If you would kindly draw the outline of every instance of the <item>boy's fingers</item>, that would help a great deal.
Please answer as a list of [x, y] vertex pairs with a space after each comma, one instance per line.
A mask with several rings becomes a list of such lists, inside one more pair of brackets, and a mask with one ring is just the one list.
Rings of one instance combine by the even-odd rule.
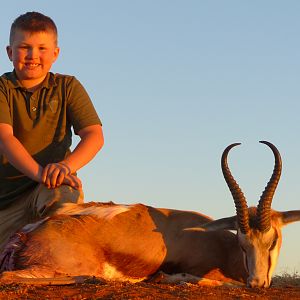
[[65, 174], [61, 173], [63, 172], [60, 172], [57, 178], [56, 182], [56, 186], [60, 186], [63, 182], [65, 177]]
[[46, 181], [48, 173], [49, 165], [48, 165], [43, 168], [42, 177], [41, 179], [42, 183], [46, 183]]
[[45, 181], [45, 185], [49, 188], [51, 187], [51, 182], [49, 177], [47, 177]]
[[51, 163], [53, 164], [48, 164], [44, 169], [42, 175], [42, 182], [49, 188], [54, 188], [62, 184], [63, 181], [65, 177], [69, 174], [70, 170], [68, 166], [64, 164], [58, 163]]
[[81, 180], [77, 177], [73, 175], [69, 175], [65, 177], [63, 183], [68, 185], [76, 189], [78, 189], [78, 190], [82, 188]]
[[80, 179], [77, 176], [70, 174], [70, 169], [66, 164], [60, 163], [51, 163], [53, 164], [49, 164], [43, 169], [42, 176], [42, 180], [47, 187], [50, 188], [54, 188], [60, 186], [61, 184], [65, 184], [70, 186], [78, 190], [82, 188], [82, 184]]
[[81, 189], [82, 188], [82, 184], [80, 179], [79, 178], [74, 176], [75, 178], [75, 182], [77, 189]]
[[60, 173], [61, 173], [59, 169], [55, 168], [50, 175], [50, 183], [52, 188], [55, 188], [57, 185], [57, 179]]
[[63, 162], [59, 162], [58, 165], [62, 168], [63, 168], [66, 174], [67, 175], [71, 174], [71, 170], [69, 166], [65, 163]]

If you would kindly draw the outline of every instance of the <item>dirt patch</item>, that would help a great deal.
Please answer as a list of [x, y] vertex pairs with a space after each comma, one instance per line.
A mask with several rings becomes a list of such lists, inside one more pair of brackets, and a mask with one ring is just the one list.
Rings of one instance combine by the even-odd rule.
[[76, 284], [60, 286], [37, 286], [21, 284], [5, 284], [0, 285], [0, 299], [75, 299], [140, 299], [231, 299], [270, 299], [274, 300], [279, 299], [300, 299], [300, 282], [298, 278], [298, 281], [290, 283], [282, 280], [274, 283], [273, 287], [266, 289], [232, 288], [226, 287], [202, 287], [195, 284], [175, 284], [177, 285], [163, 284], [139, 283], [135, 284], [115, 282], [93, 282], [81, 284]]

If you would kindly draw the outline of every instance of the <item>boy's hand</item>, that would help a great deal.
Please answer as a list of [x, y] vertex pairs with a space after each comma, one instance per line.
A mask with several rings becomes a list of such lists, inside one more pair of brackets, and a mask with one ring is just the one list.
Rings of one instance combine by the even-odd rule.
[[77, 176], [73, 175], [69, 175], [65, 177], [63, 183], [64, 184], [68, 185], [72, 187], [77, 190], [81, 190], [82, 189], [82, 185], [81, 181]]
[[[49, 188], [54, 188], [59, 186], [63, 183], [67, 184], [72, 186], [73, 185], [64, 182], [66, 177], [70, 175], [71, 171], [70, 168], [64, 163], [60, 162], [58, 163], [53, 163], [49, 164], [43, 169], [42, 176], [42, 182]], [[66, 180], [67, 182], [71, 182], [70, 178]]]

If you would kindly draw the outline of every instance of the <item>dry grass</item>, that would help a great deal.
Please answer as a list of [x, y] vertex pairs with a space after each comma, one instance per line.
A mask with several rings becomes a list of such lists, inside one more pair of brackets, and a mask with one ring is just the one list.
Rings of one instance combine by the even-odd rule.
[[293, 274], [287, 273], [289, 272], [284, 272], [278, 275], [275, 275], [273, 278], [273, 286], [276, 287], [285, 287], [289, 286], [300, 287], [300, 276], [298, 272], [296, 271], [295, 270]]
[[298, 272], [290, 273], [284, 272], [279, 275], [274, 276], [272, 287], [267, 289], [239, 287], [234, 288], [230, 287], [203, 287], [196, 284], [153, 284], [144, 282], [135, 284], [116, 282], [93, 282], [60, 286], [46, 286], [48, 285], [37, 286], [21, 284], [4, 284], [0, 285], [0, 299], [11, 300], [27, 299], [34, 300], [47, 299], [51, 300], [60, 299], [68, 300], [81, 299], [140, 300], [140, 299], [153, 300], [161, 299], [176, 300], [188, 300], [192, 299], [211, 300], [226, 300], [239, 299], [246, 300], [250, 299], [261, 300], [283, 300], [300, 299], [300, 276]]

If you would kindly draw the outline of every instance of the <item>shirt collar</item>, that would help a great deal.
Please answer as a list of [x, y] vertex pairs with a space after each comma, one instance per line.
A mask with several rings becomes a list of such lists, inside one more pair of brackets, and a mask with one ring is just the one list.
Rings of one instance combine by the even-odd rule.
[[[12, 88], [16, 89], [21, 88], [19, 89], [24, 89], [24, 88], [19, 81], [16, 74], [15, 70], [11, 71], [13, 72], [9, 72], [5, 74], [5, 76], [8, 82], [8, 85]], [[52, 87], [57, 85], [57, 83], [55, 81], [55, 74], [51, 73], [53, 72], [48, 72], [48, 73], [43, 82], [40, 88], [40, 89], [45, 88], [49, 89]]]

